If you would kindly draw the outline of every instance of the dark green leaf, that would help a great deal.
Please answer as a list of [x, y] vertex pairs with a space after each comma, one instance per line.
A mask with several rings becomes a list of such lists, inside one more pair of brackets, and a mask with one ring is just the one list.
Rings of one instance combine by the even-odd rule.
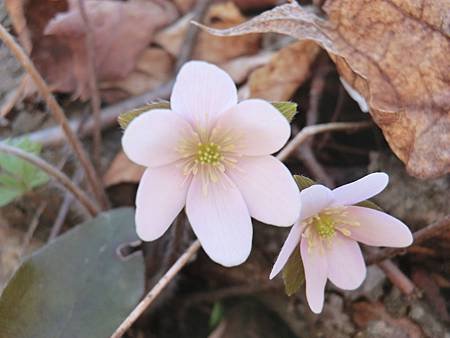
[[222, 304], [219, 302], [215, 302], [212, 309], [209, 321], [209, 326], [212, 328], [216, 327], [221, 321], [224, 315], [224, 310]]
[[296, 293], [305, 282], [305, 277], [304, 270], [301, 258], [300, 250], [298, 246], [291, 255], [288, 261], [283, 269], [283, 278], [285, 289], [286, 295], [290, 296]]
[[106, 212], [91, 220], [75, 228], [41, 249], [24, 262], [7, 285], [0, 299], [0, 337], [11, 338], [54, 338], [58, 337], [77, 338], [108, 338], [135, 306], [144, 292], [144, 264], [142, 254], [138, 252], [124, 260], [118, 257], [116, 251], [119, 245], [137, 240], [134, 225], [134, 210], [126, 208]]
[[129, 123], [135, 118], [145, 112], [147, 112], [154, 109], [170, 109], [170, 102], [165, 101], [161, 101], [161, 102], [150, 103], [145, 105], [145, 106], [140, 107], [128, 112], [122, 113], [118, 118], [118, 122], [120, 126], [123, 130], [125, 130]]
[[317, 184], [315, 181], [305, 176], [301, 175], [294, 175], [293, 177], [297, 184], [300, 189], [301, 190], [305, 189], [313, 185]]
[[297, 103], [293, 102], [285, 101], [282, 101], [278, 102], [272, 102], [272, 105], [279, 110], [282, 115], [291, 123], [293, 119], [297, 113], [297, 107], [298, 107]]
[[[46, 173], [45, 173], [35, 166], [15, 156], [3, 153], [0, 153], [0, 207], [5, 205], [29, 191], [48, 182], [49, 178]], [[18, 148], [37, 156], [41, 153], [41, 145], [30, 141], [26, 138], [13, 141], [8, 140], [6, 143]]]
[[356, 204], [356, 206], [364, 207], [374, 209], [379, 211], [383, 211], [384, 210], [375, 203], [370, 200], [366, 200]]

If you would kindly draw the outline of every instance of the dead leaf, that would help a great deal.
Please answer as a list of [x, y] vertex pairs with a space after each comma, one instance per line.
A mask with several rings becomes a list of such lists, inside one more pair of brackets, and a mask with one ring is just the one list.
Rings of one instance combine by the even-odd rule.
[[233, 0], [234, 3], [240, 8], [244, 10], [255, 9], [259, 9], [266, 8], [272, 6], [274, 6], [281, 1], [277, 0]]
[[359, 327], [363, 328], [367, 326], [369, 322], [378, 320], [384, 322], [390, 326], [397, 329], [405, 335], [399, 335], [402, 337], [417, 338], [421, 338], [424, 336], [420, 327], [408, 318], [406, 317], [395, 318], [390, 315], [382, 304], [378, 302], [374, 303], [362, 302], [353, 303], [353, 320]]
[[245, 81], [252, 72], [256, 69], [268, 63], [272, 58], [275, 52], [269, 51], [263, 51], [257, 54], [248, 56], [242, 56], [231, 60], [221, 65], [221, 68], [227, 72], [231, 77], [236, 84], [239, 84]]
[[103, 182], [106, 187], [112, 186], [121, 183], [136, 183], [140, 181], [141, 177], [145, 170], [145, 168], [141, 166], [137, 165], [130, 161], [123, 151], [120, 151], [116, 156], [112, 162], [109, 168], [105, 174], [103, 178]]
[[[213, 63], [220, 64], [240, 56], [256, 54], [260, 48], [261, 36], [257, 34], [253, 34], [246, 36], [241, 36], [224, 39], [219, 37], [214, 36], [202, 31], [198, 36], [198, 40], [193, 52], [193, 59], [208, 61]], [[155, 36], [155, 42], [157, 43], [174, 56], [178, 55], [186, 34], [188, 28], [193, 17], [193, 13], [189, 13], [171, 26], [164, 29]], [[205, 17], [205, 24], [218, 29], [229, 27], [239, 24], [245, 21], [246, 19], [232, 2], [211, 5]]]
[[241, 25], [226, 30], [208, 29], [211, 33], [223, 36], [233, 36], [258, 32], [277, 32], [293, 36], [300, 39], [310, 39], [317, 42], [330, 53], [342, 78], [365, 98], [375, 121], [382, 130], [393, 151], [404, 162], [409, 173], [420, 178], [434, 177], [450, 172], [450, 57], [450, 27], [449, 23], [450, 1], [438, 1], [374, 0], [369, 2], [362, 0], [328, 0], [323, 8], [328, 17], [323, 19], [312, 7], [302, 7], [295, 2], [277, 7]]
[[108, 102], [115, 102], [130, 96], [136, 96], [152, 90], [156, 88], [169, 80], [173, 74], [174, 58], [167, 52], [161, 48], [151, 47], [147, 47], [141, 54], [134, 69], [125, 79], [116, 81], [105, 81], [100, 84], [103, 99]]
[[[158, 2], [149, 2], [131, 1], [127, 2], [111, 1], [92, 1], [86, 1], [86, 11], [89, 15], [94, 35], [97, 78], [101, 81], [111, 81], [125, 78], [133, 70], [140, 55], [152, 40], [155, 30], [168, 24], [176, 18], [176, 10], [169, 2], [163, 6]], [[55, 17], [48, 24], [45, 30], [46, 34], [64, 39], [71, 51], [73, 74], [76, 80], [76, 88], [70, 88], [70, 92], [74, 91], [76, 97], [87, 98], [88, 92], [87, 55], [85, 51], [85, 27], [77, 5], [71, 5], [70, 10]]]
[[249, 82], [250, 96], [269, 100], [282, 101], [290, 99], [299, 86], [309, 77], [311, 65], [319, 54], [320, 48], [317, 44], [311, 41], [298, 41], [283, 48], [273, 56], [270, 62], [254, 71], [249, 78]]

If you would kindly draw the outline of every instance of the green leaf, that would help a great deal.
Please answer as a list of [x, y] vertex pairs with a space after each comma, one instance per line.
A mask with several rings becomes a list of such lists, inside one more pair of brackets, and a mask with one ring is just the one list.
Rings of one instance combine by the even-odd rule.
[[144, 106], [135, 109], [131, 111], [120, 114], [118, 118], [118, 122], [120, 126], [123, 130], [125, 130], [129, 123], [135, 118], [143, 113], [147, 112], [154, 109], [170, 109], [170, 102], [166, 101], [162, 101], [160, 102], [156, 102], [147, 104]]
[[369, 208], [380, 211], [385, 211], [382, 208], [375, 203], [370, 200], [366, 200], [355, 204], [357, 206]]
[[301, 258], [300, 250], [298, 246], [291, 255], [282, 272], [285, 289], [286, 295], [290, 296], [296, 293], [305, 282], [305, 277], [304, 270]]
[[[46, 173], [30, 163], [15, 156], [3, 153], [0, 153], [0, 207], [9, 203], [31, 190], [48, 182], [49, 178]], [[6, 144], [19, 148], [34, 155], [38, 156], [41, 151], [41, 145], [33, 142], [25, 138], [13, 141], [9, 140], [5, 141]]]
[[224, 314], [224, 310], [222, 304], [219, 302], [215, 302], [212, 309], [209, 321], [209, 324], [210, 328], [214, 328], [215, 327], [220, 323], [223, 318]]
[[48, 338], [61, 337], [80, 338], [89, 337], [96, 338], [109, 337], [136, 305], [144, 290], [144, 261], [141, 253], [136, 253], [124, 259], [119, 257], [116, 252], [120, 245], [137, 240], [134, 223], [134, 211], [128, 207], [103, 213], [96, 218], [76, 227], [46, 246], [39, 250], [24, 262], [9, 282], [0, 299], [0, 337], [21, 338]]
[[300, 189], [301, 190], [305, 189], [313, 185], [318, 184], [315, 181], [305, 176], [301, 175], [293, 175], [295, 181]]
[[297, 109], [298, 107], [297, 103], [293, 102], [285, 101], [281, 101], [279, 102], [272, 102], [272, 105], [279, 110], [282, 115], [289, 121], [287, 122], [292, 122], [293, 119], [297, 113]]

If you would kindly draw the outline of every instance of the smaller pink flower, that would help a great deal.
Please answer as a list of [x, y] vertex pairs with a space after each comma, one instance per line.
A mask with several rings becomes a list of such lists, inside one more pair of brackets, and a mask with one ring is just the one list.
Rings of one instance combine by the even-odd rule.
[[400, 247], [409, 246], [413, 240], [411, 232], [406, 225], [397, 219], [383, 212], [364, 207], [354, 206], [354, 204], [364, 201], [380, 193], [388, 185], [388, 175], [384, 173], [372, 173], [352, 183], [344, 185], [333, 190], [321, 185], [314, 185], [301, 191], [300, 197], [302, 206], [300, 217], [292, 228], [281, 250], [270, 275], [270, 279], [274, 278], [284, 267], [293, 251], [300, 244], [300, 251], [304, 267], [306, 283], [306, 297], [312, 311], [319, 314], [322, 310], [324, 301], [324, 291], [327, 278], [340, 289], [351, 290], [358, 288], [364, 280], [366, 275], [366, 266], [358, 242], [373, 246]]

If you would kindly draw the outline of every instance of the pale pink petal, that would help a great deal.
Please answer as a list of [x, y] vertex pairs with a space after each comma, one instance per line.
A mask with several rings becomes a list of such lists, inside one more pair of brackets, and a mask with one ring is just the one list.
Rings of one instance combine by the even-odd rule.
[[328, 269], [327, 257], [318, 245], [321, 245], [318, 243], [314, 243], [316, 244], [313, 248], [308, 248], [308, 241], [306, 238], [302, 238], [300, 243], [301, 255], [305, 273], [306, 287], [306, 297], [311, 310], [316, 314], [321, 312], [324, 304], [324, 292], [327, 279]]
[[373, 246], [398, 247], [405, 247], [411, 245], [413, 241], [413, 238], [410, 230], [403, 222], [383, 212], [368, 208], [355, 206], [348, 206], [346, 208], [348, 212], [348, 219], [353, 222], [358, 222], [359, 226], [350, 226], [346, 227], [350, 232], [350, 237], [357, 241]]
[[304, 189], [300, 192], [301, 211], [300, 216], [300, 220], [304, 220], [312, 216], [318, 214], [322, 210], [327, 207], [333, 202], [333, 198], [332, 193], [330, 189], [322, 185], [317, 184]]
[[177, 113], [185, 117], [198, 131], [208, 127], [215, 121], [220, 114], [237, 104], [237, 92], [235, 84], [229, 75], [221, 69], [214, 65], [200, 61], [192, 61], [185, 64], [178, 73], [171, 96], [171, 108]]
[[348, 184], [339, 187], [333, 190], [333, 194], [334, 198], [336, 204], [341, 205], [352, 205], [368, 199], [378, 194], [385, 189], [387, 185], [389, 180], [389, 176], [385, 173], [381, 172], [377, 172], [368, 175], [358, 180]]
[[336, 234], [330, 243], [330, 247], [326, 250], [328, 262], [328, 277], [333, 284], [342, 289], [347, 290], [352, 290], [358, 288], [364, 280], [366, 276], [366, 267], [361, 250], [357, 242], [340, 234]]
[[227, 173], [237, 186], [243, 196], [252, 217], [264, 223], [280, 226], [291, 226], [298, 218], [300, 211], [300, 195], [299, 190], [289, 170], [277, 159], [272, 156], [263, 156], [259, 157], [240, 157], [235, 168], [229, 169]]
[[190, 125], [178, 115], [169, 110], [155, 109], [148, 112], [144, 113], [133, 119], [126, 129], [122, 138], [122, 145], [125, 152], [129, 159], [138, 164], [149, 167], [155, 167], [171, 163], [181, 158], [177, 148], [182, 140], [189, 137], [196, 137]]
[[290, 126], [286, 118], [274, 107], [269, 103], [263, 100], [257, 99], [251, 99], [239, 103], [221, 116], [216, 125], [215, 131], [219, 137], [230, 136], [235, 142], [233, 151], [240, 154], [251, 156], [269, 155], [279, 150], [285, 144], [289, 137], [291, 131]]
[[250, 253], [252, 241], [252, 226], [249, 212], [242, 196], [237, 188], [231, 180], [224, 175], [220, 178], [218, 182], [208, 184], [206, 193], [203, 188], [201, 175], [197, 174], [194, 178], [189, 189], [186, 204], [186, 212], [194, 232], [201, 243], [203, 248], [212, 260], [224, 266], [233, 266], [241, 264], [246, 260]]
[[303, 228], [300, 222], [293, 225], [293, 226], [286, 240], [283, 245], [275, 263], [270, 274], [270, 279], [272, 279], [283, 269], [291, 255], [294, 251], [295, 248], [299, 249], [299, 244]]
[[168, 165], [156, 168], [150, 168], [145, 171], [140, 182], [136, 197], [136, 212], [135, 217], [138, 236], [145, 241], [152, 241], [162, 236], [183, 208], [185, 204], [189, 180], [188, 182], [176, 163]]

